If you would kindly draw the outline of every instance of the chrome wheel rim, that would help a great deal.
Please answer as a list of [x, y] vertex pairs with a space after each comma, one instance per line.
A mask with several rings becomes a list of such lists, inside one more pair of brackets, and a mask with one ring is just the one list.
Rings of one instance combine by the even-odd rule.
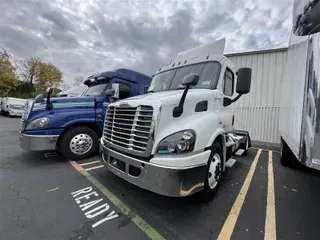
[[87, 134], [83, 134], [83, 133], [77, 135], [72, 138], [69, 145], [71, 152], [78, 155], [82, 155], [88, 152], [89, 152], [93, 145], [93, 141], [91, 137]]
[[211, 189], [214, 189], [217, 185], [220, 179], [221, 175], [221, 169], [222, 171], [221, 164], [221, 159], [219, 154], [217, 152], [213, 157], [211, 161], [210, 162], [209, 170], [208, 175], [208, 184]]

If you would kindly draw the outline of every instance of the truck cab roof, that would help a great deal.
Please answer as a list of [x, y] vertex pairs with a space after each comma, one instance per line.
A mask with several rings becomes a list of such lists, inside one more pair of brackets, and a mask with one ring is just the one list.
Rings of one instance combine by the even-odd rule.
[[170, 64], [159, 69], [155, 74], [156, 74], [167, 71], [171, 69], [179, 68], [182, 67], [194, 64], [212, 61], [216, 61], [222, 63], [220, 64], [224, 63], [228, 66], [233, 69], [235, 67], [233, 63], [226, 57], [223, 54], [225, 48], [225, 44], [226, 40], [224, 38], [211, 43], [202, 45], [186, 51], [178, 53], [173, 63]]
[[147, 75], [140, 73], [136, 71], [124, 68], [120, 68], [112, 71], [108, 71], [96, 74], [91, 76], [86, 80], [82, 83], [88, 86], [89, 86], [94, 82], [101, 80], [115, 78], [119, 78], [127, 80], [133, 82], [138, 82], [146, 85], [150, 84], [151, 77]]

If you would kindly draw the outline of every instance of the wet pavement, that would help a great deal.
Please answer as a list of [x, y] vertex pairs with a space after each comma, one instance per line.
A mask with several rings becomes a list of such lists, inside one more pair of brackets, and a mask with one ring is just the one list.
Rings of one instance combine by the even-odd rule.
[[19, 118], [0, 117], [0, 239], [115, 239], [219, 239], [283, 239], [319, 239], [318, 235], [320, 208], [316, 207], [320, 201], [320, 173], [305, 168], [289, 169], [280, 165], [278, 153], [265, 150], [251, 149], [246, 157], [236, 157], [237, 163], [225, 173], [217, 195], [213, 201], [200, 205], [193, 196], [185, 198], [169, 198], [157, 195], [139, 188], [113, 175], [99, 162], [97, 157], [71, 163], [53, 152], [28, 152], [21, 149], [18, 144]]

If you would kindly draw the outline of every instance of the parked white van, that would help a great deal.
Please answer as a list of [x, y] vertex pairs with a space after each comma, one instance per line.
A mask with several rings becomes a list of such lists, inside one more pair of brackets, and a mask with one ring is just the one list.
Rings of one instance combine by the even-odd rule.
[[27, 100], [25, 99], [16, 98], [8, 97], [4, 97], [3, 99], [2, 97], [1, 108], [1, 112], [3, 115], [10, 116], [20, 116], [20, 118], [23, 114], [24, 108]]

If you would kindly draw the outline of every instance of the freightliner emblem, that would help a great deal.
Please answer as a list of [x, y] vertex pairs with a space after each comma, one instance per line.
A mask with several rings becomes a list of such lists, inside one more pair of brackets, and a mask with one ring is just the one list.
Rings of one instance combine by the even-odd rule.
[[131, 107], [130, 106], [128, 103], [124, 102], [122, 103], [121, 104], [120, 102], [119, 107], [123, 107], [123, 108], [127, 107]]

